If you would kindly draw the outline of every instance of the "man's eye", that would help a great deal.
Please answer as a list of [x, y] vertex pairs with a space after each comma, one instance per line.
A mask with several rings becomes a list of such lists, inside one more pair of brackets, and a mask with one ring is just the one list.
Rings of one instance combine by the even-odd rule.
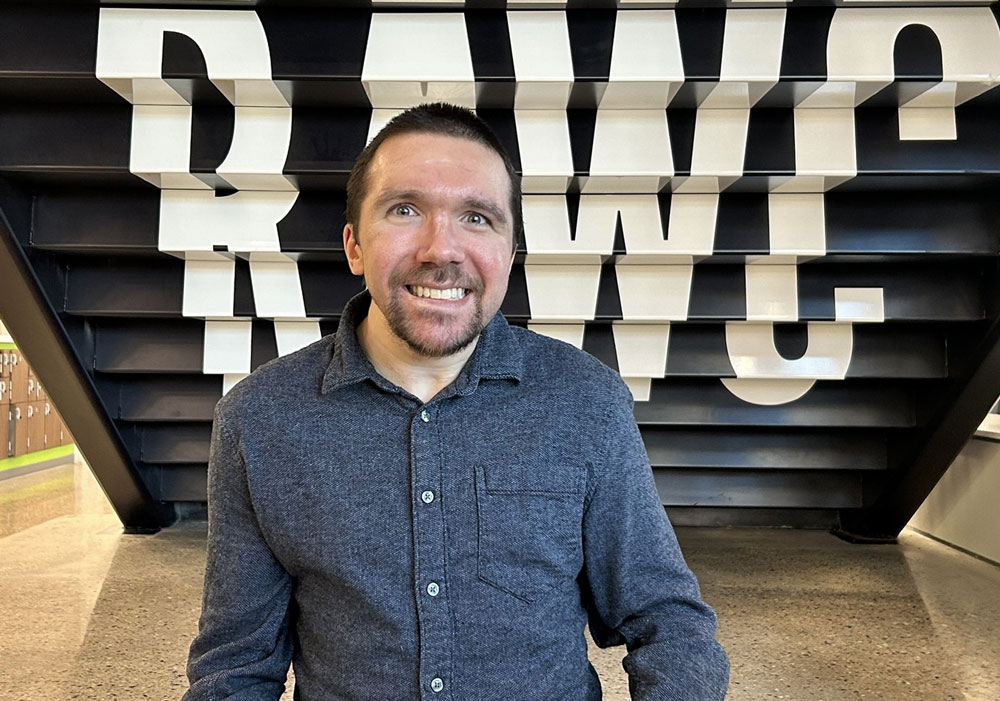
[[471, 224], [479, 226], [480, 225], [489, 225], [489, 220], [483, 215], [479, 213], [475, 212], [471, 212], [466, 216], [466, 220]]
[[395, 215], [407, 217], [413, 215], [413, 208], [409, 205], [402, 204], [394, 206], [391, 211]]

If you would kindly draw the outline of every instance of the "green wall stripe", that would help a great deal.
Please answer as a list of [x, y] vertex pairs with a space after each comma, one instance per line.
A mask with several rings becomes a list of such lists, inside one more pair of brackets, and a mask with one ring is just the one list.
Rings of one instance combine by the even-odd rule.
[[53, 458], [71, 454], [75, 448], [74, 444], [67, 444], [15, 457], [0, 459], [0, 472], [10, 469], [20, 467]]

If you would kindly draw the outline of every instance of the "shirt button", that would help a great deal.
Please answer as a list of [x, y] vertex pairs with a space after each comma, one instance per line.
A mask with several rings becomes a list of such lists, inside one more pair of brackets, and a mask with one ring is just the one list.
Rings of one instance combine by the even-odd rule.
[[439, 692], [443, 690], [444, 686], [443, 680], [440, 678], [434, 678], [431, 682], [430, 686], [433, 692]]
[[434, 500], [435, 496], [433, 491], [427, 490], [421, 493], [421, 500], [425, 503], [429, 504]]
[[420, 416], [421, 420], [426, 423], [429, 422], [430, 418], [429, 414], [426, 410], [422, 410]]
[[427, 592], [430, 596], [435, 597], [439, 594], [439, 585], [434, 582], [430, 582], [427, 587]]

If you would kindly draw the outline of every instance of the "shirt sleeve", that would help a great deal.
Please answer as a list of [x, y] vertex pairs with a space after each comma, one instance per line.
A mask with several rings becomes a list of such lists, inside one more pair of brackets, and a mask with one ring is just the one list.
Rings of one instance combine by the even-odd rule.
[[628, 396], [614, 403], [604, 436], [607, 443], [606, 464], [594, 466], [595, 484], [584, 513], [584, 596], [591, 634], [600, 648], [625, 643], [628, 652], [622, 664], [629, 677], [630, 697], [635, 701], [710, 701], [724, 698], [728, 686], [729, 666], [727, 655], [715, 639], [716, 619], [714, 612], [701, 599], [697, 581], [685, 562], [656, 490], [646, 452], [632, 413], [632, 399], [622, 382], [619, 390]]
[[293, 648], [289, 608], [293, 579], [277, 560], [265, 541], [251, 499], [246, 467], [239, 444], [230, 433], [218, 406], [213, 426], [208, 473], [208, 535], [207, 558], [199, 632], [190, 647], [187, 669], [190, 686], [182, 701], [204, 701], [233, 698], [243, 701], [278, 699], [283, 692]]

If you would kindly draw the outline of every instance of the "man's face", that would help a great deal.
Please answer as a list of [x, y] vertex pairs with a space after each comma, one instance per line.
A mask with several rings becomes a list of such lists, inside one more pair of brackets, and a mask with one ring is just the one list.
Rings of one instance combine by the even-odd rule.
[[363, 274], [373, 301], [385, 317], [392, 332], [416, 352], [432, 358], [453, 354], [470, 345], [497, 311], [505, 295], [512, 261], [512, 214], [509, 206], [510, 184], [502, 159], [491, 149], [467, 139], [435, 134], [412, 133], [391, 137], [380, 145], [369, 167], [367, 193], [361, 207], [357, 233], [349, 223], [344, 230], [344, 244], [352, 273]]

